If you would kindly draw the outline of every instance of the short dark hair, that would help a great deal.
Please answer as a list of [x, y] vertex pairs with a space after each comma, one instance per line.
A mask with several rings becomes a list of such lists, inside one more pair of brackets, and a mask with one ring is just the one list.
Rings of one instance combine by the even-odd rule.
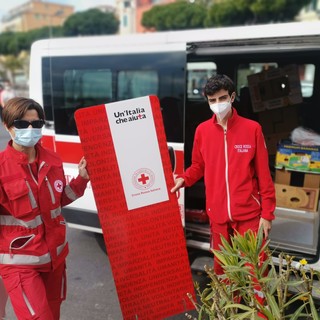
[[14, 124], [14, 120], [18, 120], [22, 119], [28, 110], [36, 110], [40, 119], [44, 120], [44, 113], [43, 109], [40, 104], [33, 100], [28, 98], [20, 97], [14, 97], [6, 102], [2, 112], [2, 119], [7, 128], [11, 128]]
[[234, 91], [235, 93], [235, 87], [233, 81], [227, 76], [223, 74], [217, 74], [209, 78], [204, 88], [204, 94], [205, 96], [212, 95], [221, 90], [227, 90], [230, 96]]

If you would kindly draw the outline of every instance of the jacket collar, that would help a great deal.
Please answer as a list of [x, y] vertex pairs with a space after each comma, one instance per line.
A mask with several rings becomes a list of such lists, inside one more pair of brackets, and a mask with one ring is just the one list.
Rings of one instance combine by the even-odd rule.
[[[233, 106], [232, 109], [232, 114], [230, 118], [228, 119], [227, 124], [227, 128], [230, 129], [234, 124], [237, 120], [237, 119], [239, 116], [235, 108]], [[217, 117], [214, 113], [212, 119], [214, 123], [215, 124], [220, 125], [217, 121]]]
[[[28, 156], [24, 153], [13, 148], [12, 145], [12, 140], [10, 140], [7, 145], [7, 147], [5, 151], [6, 157], [9, 161], [14, 161], [18, 163], [19, 164], [27, 164], [29, 163], [28, 158]], [[59, 166], [60, 162], [58, 158], [54, 155], [48, 152], [42, 147], [40, 143], [37, 143], [35, 146], [37, 152], [37, 156], [39, 163], [44, 162], [51, 165], [55, 165]]]

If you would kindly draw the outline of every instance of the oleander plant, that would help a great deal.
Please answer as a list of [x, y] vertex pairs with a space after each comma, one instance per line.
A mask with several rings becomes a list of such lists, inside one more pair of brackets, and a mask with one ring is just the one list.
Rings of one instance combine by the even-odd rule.
[[[223, 237], [221, 251], [211, 250], [221, 262], [225, 271], [223, 276], [216, 275], [212, 268], [205, 266], [205, 270], [210, 280], [205, 288], [201, 289], [199, 283], [195, 283], [198, 301], [193, 300], [192, 294], [188, 294], [196, 309], [197, 317], [186, 314], [186, 318], [194, 320], [213, 319], [223, 320], [232, 319], [260, 319], [277, 320], [288, 319], [292, 320], [299, 319], [320, 319], [314, 302], [313, 295], [315, 293], [314, 282], [319, 279], [320, 273], [310, 268], [306, 260], [302, 259], [299, 263], [294, 262], [294, 257], [284, 253], [280, 253], [277, 265], [273, 262], [272, 253], [268, 246], [269, 241], [263, 241], [263, 233], [261, 229], [257, 235], [250, 230], [243, 235], [238, 234], [232, 237], [230, 245]], [[263, 253], [267, 254], [265, 260], [261, 263], [261, 257]], [[259, 291], [255, 290], [259, 286]]]

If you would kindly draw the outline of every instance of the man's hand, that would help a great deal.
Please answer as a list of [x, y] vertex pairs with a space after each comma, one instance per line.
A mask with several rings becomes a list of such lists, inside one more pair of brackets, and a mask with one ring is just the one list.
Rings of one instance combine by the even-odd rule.
[[171, 189], [171, 193], [173, 193], [177, 191], [182, 187], [184, 186], [184, 179], [182, 178], [177, 178], [175, 181], [175, 186]]
[[269, 233], [271, 229], [272, 223], [272, 221], [267, 220], [263, 218], [260, 218], [259, 226], [259, 230], [262, 226], [263, 230], [265, 239], [267, 239], [269, 237]]

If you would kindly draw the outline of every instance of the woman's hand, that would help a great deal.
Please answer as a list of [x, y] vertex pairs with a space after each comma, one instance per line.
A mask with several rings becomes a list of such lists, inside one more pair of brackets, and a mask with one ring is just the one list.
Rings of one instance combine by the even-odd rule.
[[86, 170], [87, 162], [86, 160], [83, 156], [78, 165], [79, 172], [79, 175], [83, 178], [88, 180], [90, 179], [89, 176], [87, 169]]

